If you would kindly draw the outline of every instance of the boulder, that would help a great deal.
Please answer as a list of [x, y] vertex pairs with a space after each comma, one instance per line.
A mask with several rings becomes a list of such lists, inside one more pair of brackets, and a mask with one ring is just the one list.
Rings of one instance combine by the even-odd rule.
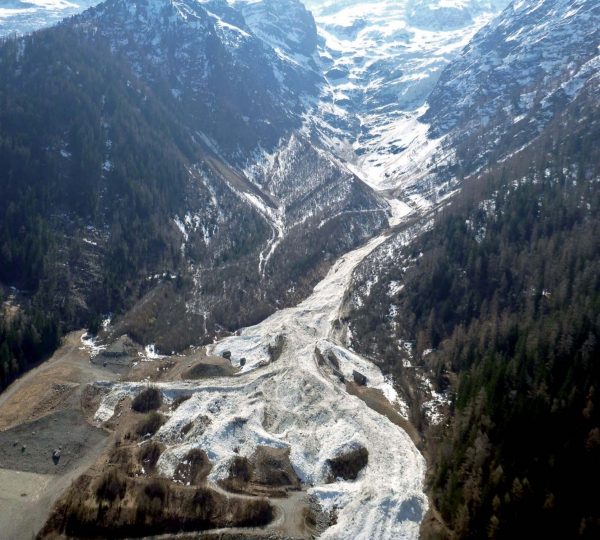
[[368, 381], [367, 377], [363, 374], [355, 370], [353, 370], [353, 378], [355, 383], [361, 386], [366, 386]]
[[339, 370], [340, 368], [339, 360], [333, 351], [328, 351], [327, 356], [327, 358], [329, 362], [334, 369]]
[[137, 356], [137, 348], [134, 342], [126, 335], [122, 335], [108, 346], [101, 354], [103, 357], [110, 358], [117, 358], [131, 356]]

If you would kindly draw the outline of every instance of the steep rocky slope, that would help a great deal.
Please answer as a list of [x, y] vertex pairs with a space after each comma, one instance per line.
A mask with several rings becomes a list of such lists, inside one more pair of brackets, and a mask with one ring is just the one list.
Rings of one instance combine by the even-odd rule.
[[[560, 85], [548, 74], [541, 78], [550, 84], [550, 94], [540, 91], [531, 109], [523, 109], [515, 136], [523, 133], [525, 143], [517, 138], [518, 149], [466, 179], [462, 191], [449, 204], [415, 221], [412, 227], [382, 244], [356, 270], [353, 292], [347, 297], [350, 345], [362, 354], [367, 354], [392, 376], [412, 412], [413, 422], [429, 433], [426, 451], [432, 464], [430, 484], [436, 505], [455, 535], [478, 539], [484, 530], [491, 537], [506, 538], [519, 534], [593, 538], [598, 533], [598, 509], [589, 504], [580, 483], [597, 481], [597, 420], [594, 414], [598, 367], [592, 358], [598, 342], [598, 243], [593, 232], [598, 226], [599, 80], [584, 52], [598, 50], [597, 30], [599, 20], [594, 4], [571, 2], [571, 11], [558, 10], [547, 22], [559, 20], [558, 14], [571, 14], [555, 38], [569, 36], [568, 43], [579, 43], [578, 34], [593, 42], [582, 48], [584, 59], [571, 64], [573, 77]], [[523, 44], [531, 45], [540, 34], [540, 24], [525, 26], [532, 36], [518, 35]], [[487, 112], [504, 94], [480, 105]], [[425, 529], [424, 533], [448, 535], [448, 531]], [[575, 17], [586, 6], [588, 16]], [[481, 147], [489, 139], [480, 132]], [[561, 2], [545, 2], [559, 9]], [[479, 74], [487, 81], [487, 70]], [[452, 118], [455, 110], [445, 109]]]
[[479, 0], [453, 2], [431, 1], [370, 1], [358, 0], [341, 2], [310, 0], [306, 3], [315, 13], [320, 35], [320, 62], [327, 82], [321, 97], [318, 127], [332, 138], [332, 146], [361, 170], [368, 182], [381, 190], [410, 182], [413, 166], [421, 165], [428, 157], [427, 128], [416, 120], [427, 107], [427, 100], [444, 68], [457, 57], [476, 32], [492, 19], [508, 2], [504, 0], [493, 1]]
[[441, 194], [453, 189], [453, 178], [463, 176], [503, 158], [531, 143], [564, 108], [577, 97], [586, 85], [596, 84], [600, 66], [598, 58], [600, 6], [594, 0], [546, 0], [538, 2], [516, 2], [507, 7], [499, 17], [481, 30], [455, 60], [445, 69], [427, 101], [427, 110], [419, 119], [417, 128], [426, 131], [426, 137], [407, 150], [418, 156], [423, 145], [428, 147], [427, 159], [415, 164], [396, 176], [396, 185], [401, 186], [410, 175], [412, 183], [421, 184], [421, 190], [435, 192], [433, 185], [442, 185]]
[[[0, 44], [0, 198], [9, 202], [0, 209], [0, 281], [23, 288], [10, 297], [27, 299], [4, 313], [32, 308], [28, 318], [0, 325], [0, 363], [3, 385], [25, 366], [32, 351], [51, 348], [62, 328], [117, 312], [106, 328], [167, 352], [248, 326], [202, 351], [229, 359], [235, 376], [204, 381], [163, 380], [157, 387], [166, 401], [190, 396], [154, 435], [165, 451], [156, 465], [170, 479], [191, 448], [204, 448], [215, 466], [208, 481], [226, 481], [233, 465], [264, 443], [287, 451], [298, 477], [329, 518], [325, 538], [414, 538], [428, 506], [423, 490], [424, 461], [404, 430], [408, 419], [426, 436], [432, 498], [450, 529], [459, 537], [597, 536], [598, 510], [587, 494], [597, 485], [598, 424], [597, 389], [598, 309], [598, 56], [600, 16], [596, 0], [555, 0], [512, 3], [473, 0], [384, 2], [311, 0], [318, 22], [297, 0], [110, 0], [57, 27]], [[123, 398], [135, 396], [146, 383], [97, 384], [102, 399], [94, 420], [108, 421]], [[360, 456], [360, 469], [348, 477], [337, 465]], [[403, 199], [388, 203], [372, 186]], [[448, 208], [444, 199], [465, 185]], [[392, 218], [393, 231], [378, 234]], [[157, 356], [150, 346], [144, 359]]]
[[[311, 97], [318, 95], [321, 79], [311, 58], [317, 45], [314, 21], [300, 3], [292, 0], [284, 11], [279, 4], [264, 4], [270, 19], [256, 14], [257, 4], [176, 0], [110, 0], [51, 29], [20, 38], [10, 38], [2, 44], [3, 137], [5, 157], [1, 185], [4, 200], [10, 202], [0, 211], [8, 232], [3, 283], [34, 291], [43, 283], [50, 282], [46, 297], [75, 299], [76, 305], [60, 315], [64, 325], [80, 324], [93, 314], [127, 310], [142, 298], [120, 327], [145, 342], [156, 341], [168, 351], [203, 338], [221, 328], [231, 329], [259, 320], [278, 306], [303, 298], [326, 269], [330, 260], [385, 225], [390, 207], [303, 128]], [[11, 270], [20, 264], [40, 270], [26, 284]], [[276, 26], [293, 37], [281, 45], [270, 29]], [[44, 267], [27, 263], [33, 252], [48, 260]], [[29, 190], [36, 213], [28, 215], [25, 193]], [[36, 232], [38, 216], [51, 242]], [[65, 279], [55, 280], [59, 267], [70, 267]], [[33, 242], [36, 248], [23, 253], [19, 246]], [[37, 173], [44, 168], [48, 181], [44, 184]], [[42, 210], [48, 203], [57, 210], [51, 214]], [[16, 185], [9, 180], [19, 174], [23, 182]], [[83, 256], [73, 257], [73, 245]], [[57, 247], [48, 258], [49, 245]]]
[[74, 2], [67, 0], [40, 0], [33, 2], [25, 0], [5, 0], [0, 7], [0, 36], [6, 36], [12, 34], [23, 34], [47, 27], [57, 23], [64, 18], [77, 14], [87, 8], [99, 3], [101, 0], [78, 0]]

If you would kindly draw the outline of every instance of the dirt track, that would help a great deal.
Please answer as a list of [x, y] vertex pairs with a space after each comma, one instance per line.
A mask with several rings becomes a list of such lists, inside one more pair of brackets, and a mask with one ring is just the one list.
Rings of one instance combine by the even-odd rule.
[[83, 386], [90, 382], [98, 380], [114, 380], [117, 376], [98, 366], [93, 365], [89, 360], [89, 354], [84, 351], [80, 339], [83, 331], [73, 332], [66, 336], [63, 344], [49, 360], [19, 378], [0, 394], [0, 430], [5, 430], [10, 427], [41, 417], [51, 411], [70, 406], [69, 401], [73, 399], [78, 400]]

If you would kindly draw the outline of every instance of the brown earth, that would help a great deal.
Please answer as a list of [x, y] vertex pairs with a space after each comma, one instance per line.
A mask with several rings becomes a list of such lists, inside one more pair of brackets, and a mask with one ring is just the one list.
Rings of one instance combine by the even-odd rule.
[[[46, 522], [43, 538], [64, 538], [64, 531], [75, 533], [92, 528], [100, 536], [160, 534], [162, 538], [187, 536], [179, 530], [200, 531], [209, 527], [215, 530], [194, 533], [194, 537], [221, 539], [245, 538], [299, 539], [312, 537], [327, 526], [329, 517], [317, 515], [289, 460], [289, 450], [261, 446], [248, 458], [240, 457], [238, 469], [220, 486], [208, 485], [206, 477], [212, 467], [202, 448], [183, 459], [176, 481], [159, 478], [155, 466], [164, 446], [139, 435], [139, 425], [157, 412], [141, 413], [131, 410], [132, 399], [125, 399], [117, 407], [115, 415], [99, 429], [92, 421], [102, 396], [102, 389], [88, 383], [116, 379], [152, 381], [232, 376], [239, 371], [224, 358], [207, 355], [204, 350], [191, 350], [185, 355], [132, 363], [127, 372], [120, 375], [100, 362], [92, 363], [80, 340], [82, 331], [66, 336], [63, 345], [51, 359], [12, 384], [0, 397], [0, 481], [3, 487], [0, 497], [0, 530], [12, 540], [33, 538]], [[417, 432], [379, 391], [346, 382], [347, 391], [363, 400], [370, 407], [407, 431], [417, 445], [420, 440]], [[103, 477], [115, 469], [125, 478], [127, 496], [116, 498], [117, 503], [97, 499], [97, 488]], [[434, 516], [427, 516], [422, 530], [436, 531], [440, 525]], [[195, 501], [199, 496], [208, 509], [200, 513]], [[167, 414], [170, 404], [163, 402], [157, 414]], [[56, 462], [52, 459], [54, 450], [60, 449], [60, 457]], [[143, 527], [139, 525], [140, 511], [145, 517]]]
[[219, 483], [222, 487], [232, 492], [253, 495], [267, 495], [271, 497], [287, 497], [289, 491], [296, 491], [301, 489], [301, 483], [291, 464], [289, 456], [289, 448], [277, 448], [265, 446], [258, 446], [249, 458], [237, 457], [231, 464], [229, 477]]
[[420, 448], [421, 442], [421, 436], [414, 426], [400, 414], [398, 410], [393, 406], [380, 390], [358, 385], [352, 381], [346, 381], [346, 389], [349, 394], [359, 397], [362, 400], [372, 409], [378, 413], [388, 418], [391, 422], [400, 427], [409, 435], [416, 446]]
[[[73, 485], [57, 503], [39, 538], [63, 538], [67, 535], [78, 536], [84, 531], [103, 537], [116, 537], [155, 535], [179, 537], [179, 532], [217, 529], [211, 537], [252, 538], [310, 538], [314, 528], [307, 516], [309, 506], [306, 493], [296, 490], [287, 497], [287, 489], [298, 490], [301, 486], [290, 464], [288, 450], [262, 447], [251, 456], [252, 472], [248, 478], [255, 489], [240, 490], [240, 494], [208, 483], [206, 478], [212, 467], [207, 455], [200, 449], [191, 450], [177, 466], [174, 479], [161, 478], [153, 466], [164, 448], [159, 442], [141, 440], [136, 431], [136, 425], [155, 412], [141, 413], [132, 410], [132, 399], [125, 399], [119, 404], [113, 417], [104, 426], [113, 432], [110, 445], [97, 460], [94, 466]], [[158, 411], [165, 412], [168, 405], [163, 403]], [[98, 496], [100, 484], [102, 496]]]
[[[54, 503], [76, 478], [88, 469], [105, 449], [109, 438], [106, 432], [88, 424], [82, 411], [83, 390], [90, 381], [115, 378], [112, 374], [90, 363], [88, 354], [81, 348], [81, 331], [72, 333], [65, 337], [62, 347], [46, 362], [18, 379], [0, 395], [0, 478], [2, 482], [0, 513], [0, 527], [3, 537], [13, 540], [31, 539], [44, 524]], [[53, 460], [54, 450], [59, 450], [58, 460]]]
[[[64, 538], [66, 531], [76, 536], [84, 531], [103, 537], [160, 533], [178, 535], [180, 530], [198, 531], [218, 527], [206, 535], [212, 538], [310, 538], [316, 529], [308, 498], [290, 464], [288, 450], [262, 447], [251, 456], [252, 472], [251, 481], [236, 493], [208, 483], [206, 478], [212, 466], [203, 450], [192, 451], [181, 463], [175, 480], [161, 478], [156, 471], [156, 462], [164, 448], [162, 444], [139, 434], [140, 425], [149, 421], [149, 415], [166, 415], [173, 405], [163, 400], [157, 411], [139, 412], [132, 410], [132, 399], [125, 399], [118, 405], [114, 416], [100, 427], [94, 425], [93, 417], [105, 390], [90, 383], [102, 380], [155, 381], [233, 375], [238, 372], [226, 359], [207, 355], [204, 350], [190, 350], [188, 354], [147, 361], [134, 359], [123, 374], [101, 361], [92, 362], [81, 342], [82, 331], [70, 334], [52, 358], [11, 385], [0, 397], [0, 479], [3, 489], [0, 495], [0, 530], [12, 540], [31, 539], [44, 527], [41, 538]], [[108, 474], [113, 475], [105, 481], [109, 494], [125, 482], [127, 494], [108, 501], [97, 495], [99, 485]], [[203, 511], [195, 501], [202, 499]]]

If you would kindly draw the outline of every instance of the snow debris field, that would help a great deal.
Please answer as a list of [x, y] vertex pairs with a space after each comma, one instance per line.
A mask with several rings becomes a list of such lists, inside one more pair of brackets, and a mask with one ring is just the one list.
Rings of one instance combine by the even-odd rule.
[[[295, 307], [278, 311], [258, 325], [241, 330], [238, 335], [226, 338], [212, 346], [212, 354], [231, 353], [231, 363], [242, 368], [236, 377], [205, 380], [156, 383], [168, 401], [186, 393], [192, 396], [178, 407], [155, 436], [167, 446], [157, 465], [163, 474], [173, 475], [177, 465], [191, 448], [202, 448], [214, 464], [209, 480], [214, 482], [227, 476], [229, 462], [236, 455], [249, 456], [258, 445], [289, 448], [291, 461], [297, 474], [325, 511], [336, 510], [337, 522], [322, 534], [321, 538], [342, 539], [387, 539], [416, 538], [428, 504], [423, 484], [426, 463], [408, 435], [385, 417], [372, 410], [360, 399], [347, 393], [343, 382], [326, 366], [319, 364], [316, 349], [323, 353], [334, 351], [344, 377], [350, 377], [355, 369], [367, 377], [367, 385], [381, 390], [390, 401], [397, 399], [395, 392], [376, 366], [335, 342], [332, 330], [355, 267], [388, 237], [384, 234], [340, 258], [307, 299]], [[358, 447], [368, 450], [368, 463], [353, 482], [339, 478], [329, 484], [331, 471], [327, 462]], [[105, 421], [112, 416], [119, 401], [125, 397], [134, 395], [143, 387], [143, 383], [97, 383], [107, 390], [96, 414], [96, 420]], [[278, 342], [283, 344], [280, 355], [273, 355], [273, 345]], [[191, 422], [193, 426], [182, 435], [182, 428]]]

